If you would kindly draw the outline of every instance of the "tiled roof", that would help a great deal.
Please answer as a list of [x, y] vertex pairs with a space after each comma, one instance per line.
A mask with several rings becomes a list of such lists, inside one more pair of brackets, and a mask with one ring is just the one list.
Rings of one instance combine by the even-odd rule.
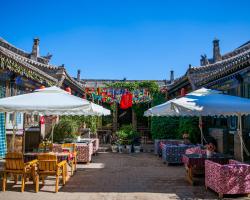
[[249, 63], [250, 59], [250, 49], [243, 51], [233, 56], [218, 62], [199, 67], [193, 67], [188, 70], [188, 73], [191, 79], [196, 86], [201, 86], [204, 84], [224, 76], [227, 74], [229, 74], [242, 67], [245, 63]]
[[59, 66], [54, 66], [48, 63], [49, 60], [43, 57], [38, 56], [37, 61], [30, 58], [30, 54], [22, 50], [17, 48], [6, 41], [4, 39], [0, 38], [0, 54], [4, 56], [17, 64], [21, 65], [23, 69], [26, 69], [34, 73], [38, 76], [37, 79], [45, 79], [49, 81], [53, 84], [55, 85], [59, 83], [65, 79], [62, 76], [65, 76], [65, 78], [69, 83], [76, 87], [79, 91], [84, 92], [82, 85], [82, 84], [77, 81], [68, 74], [65, 68]]
[[185, 74], [181, 77], [175, 80], [174, 83], [169, 86], [170, 90], [177, 87], [183, 83], [181, 82], [189, 81], [191, 85], [192, 85], [199, 88], [199, 87], [203, 86], [208, 83], [223, 77], [243, 68], [250, 65], [250, 41], [249, 41], [237, 48], [233, 51], [223, 55], [221, 61], [218, 61], [214, 63], [203, 66], [194, 67], [190, 67]]
[[[4, 47], [4, 48], [9, 50], [25, 58], [30, 58], [30, 55], [32, 54], [25, 52], [25, 51], [21, 49], [16, 47], [8, 42], [2, 38], [0, 38], [0, 46]], [[38, 63], [43, 64], [48, 64], [49, 61], [50, 60], [42, 56], [40, 56], [37, 58], [38, 62]]]

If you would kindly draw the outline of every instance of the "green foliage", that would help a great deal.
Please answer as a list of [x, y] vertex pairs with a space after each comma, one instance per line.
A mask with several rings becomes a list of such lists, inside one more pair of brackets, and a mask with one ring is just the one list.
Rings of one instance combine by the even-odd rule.
[[137, 121], [141, 122], [146, 121], [146, 122], [148, 121], [148, 117], [146, 117], [145, 118], [144, 113], [149, 107], [148, 103], [139, 103], [137, 104], [133, 104], [132, 108], [134, 111], [136, 115], [137, 119]]
[[[182, 139], [182, 135], [185, 133], [189, 133], [189, 138], [192, 143], [196, 143], [200, 141], [200, 132], [198, 124], [198, 118], [196, 117], [185, 117], [187, 118], [181, 117], [152, 117], [151, 122], [151, 130], [152, 138], [155, 139]], [[154, 95], [153, 99], [152, 106], [158, 105], [165, 102], [166, 100], [164, 94], [159, 93]]]
[[152, 117], [151, 124], [151, 130], [152, 138], [155, 139], [175, 139], [179, 137], [178, 133], [179, 119], [176, 117]]
[[179, 121], [178, 134], [180, 138], [181, 138], [184, 133], [188, 133], [189, 135], [189, 139], [192, 143], [196, 143], [200, 142], [200, 132], [198, 124], [199, 126], [199, 121], [198, 117], [180, 117]]
[[137, 81], [133, 82], [121, 81], [122, 82], [118, 82], [107, 84], [106, 83], [107, 87], [114, 88], [122, 88], [130, 90], [128, 91], [133, 91], [137, 89], [146, 88], [148, 89], [151, 94], [155, 94], [155, 93], [159, 92], [159, 85], [154, 81], [143, 81], [141, 82]]
[[[178, 120], [177, 118], [167, 117], [152, 117], [151, 120], [151, 130], [152, 138], [155, 139], [159, 139], [174, 138], [178, 137], [177, 130], [178, 124]], [[156, 93], [153, 97], [152, 106], [155, 106], [165, 102], [166, 101], [165, 96], [164, 94], [160, 93]]]
[[137, 132], [133, 130], [133, 128], [131, 124], [127, 125], [123, 125], [120, 129], [121, 130], [117, 131], [117, 135], [119, 139], [119, 143], [124, 145], [129, 144], [131, 144], [133, 139], [138, 136], [138, 133]]
[[71, 119], [63, 118], [65, 119], [60, 120], [60, 122], [59, 123], [55, 125], [53, 139], [56, 142], [61, 142], [66, 138], [75, 138], [78, 132], [78, 130], [79, 126], [77, 122]]
[[90, 128], [90, 129], [92, 133], [96, 133], [98, 128], [101, 121], [101, 117], [95, 116], [62, 116], [58, 124], [56, 124], [54, 131], [54, 140], [55, 142], [59, 142], [65, 139], [66, 138], [72, 138], [77, 137], [75, 136], [79, 134], [79, 130], [82, 126], [83, 128], [84, 122], [86, 125], [86, 127]]

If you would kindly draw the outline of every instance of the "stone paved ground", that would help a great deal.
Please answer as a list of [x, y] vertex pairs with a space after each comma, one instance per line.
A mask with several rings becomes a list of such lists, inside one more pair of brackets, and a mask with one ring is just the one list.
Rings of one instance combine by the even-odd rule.
[[27, 186], [24, 193], [20, 193], [20, 185], [13, 187], [13, 184], [8, 184], [7, 192], [4, 193], [0, 192], [0, 199], [9, 200], [15, 200], [19, 199], [28, 200], [32, 199], [39, 200], [48, 200], [52, 199], [69, 200], [87, 199], [94, 200], [127, 200], [131, 199], [136, 200], [150, 200], [159, 199], [163, 200], [168, 199], [216, 199], [217, 195], [211, 191], [206, 191], [203, 184], [192, 186], [187, 183], [184, 179], [184, 166], [170, 166], [164, 165], [160, 159], [150, 153], [130, 154], [132, 155], [113, 153], [100, 153], [94, 157], [93, 163], [86, 165], [79, 165], [77, 173], [73, 177], [72, 176], [64, 187], [60, 187], [60, 190], [58, 194], [53, 193], [54, 189], [54, 182], [53, 178], [46, 181], [46, 185], [40, 187], [40, 193], [34, 193], [33, 187], [31, 184]]

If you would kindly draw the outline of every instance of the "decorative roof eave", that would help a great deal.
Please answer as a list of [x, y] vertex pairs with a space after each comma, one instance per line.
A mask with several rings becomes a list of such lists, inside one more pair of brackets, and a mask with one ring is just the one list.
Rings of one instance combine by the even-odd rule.
[[239, 62], [244, 61], [250, 58], [250, 49], [233, 57], [227, 58], [229, 59], [222, 60], [212, 64], [204, 65], [206, 66], [192, 67], [190, 69], [190, 73], [203, 73], [203, 72], [215, 70], [219, 68], [219, 67], [230, 66], [237, 64]]
[[174, 81], [174, 83], [168, 86], [168, 93], [170, 94], [174, 92], [175, 92], [181, 88], [182, 88], [190, 84], [190, 81], [187, 74], [185, 74], [185, 75]]
[[73, 78], [70, 76], [69, 75], [65, 69], [64, 68], [65, 78], [66, 80], [75, 87], [78, 91], [79, 92], [82, 94], [86, 93], [85, 92], [85, 91], [81, 83], [77, 81]]
[[250, 41], [249, 41], [245, 43], [231, 52], [229, 52], [223, 55], [222, 57], [223, 61], [225, 59], [227, 59], [236, 55], [244, 52], [250, 49]]
[[177, 87], [179, 86], [177, 85], [179, 85], [186, 81], [187, 79], [187, 75], [186, 74], [182, 76], [177, 79], [175, 79], [173, 83], [168, 85], [168, 88], [171, 89]]
[[231, 79], [236, 76], [240, 73], [250, 72], [250, 66], [249, 66], [245, 68], [244, 68], [239, 71], [237, 71], [231, 74], [225, 76], [221, 78], [210, 82], [203, 85], [203, 87], [208, 87], [208, 88], [213, 86], [217, 84], [219, 84], [223, 82]]
[[49, 86], [55, 85], [57, 83], [57, 79], [54, 78], [50, 76], [42, 71], [23, 61], [18, 59], [12, 55], [9, 54], [3, 51], [2, 52], [2, 47], [0, 47], [0, 68], [5, 69], [7, 69], [11, 71], [19, 74], [38, 82], [42, 84], [44, 82]]
[[49, 62], [49, 60], [43, 56], [38, 56], [38, 60], [42, 61], [40, 62], [30, 59], [30, 53], [28, 53], [21, 49], [16, 47], [8, 42], [2, 38], [0, 38], [0, 47], [4, 48], [5, 50], [10, 52], [14, 54], [18, 57], [31, 64], [34, 65], [42, 67], [51, 68], [57, 68], [57, 67], [52, 65], [46, 64], [45, 63]]
[[244, 62], [245, 63], [241, 63], [237, 65], [233, 68], [223, 71], [220, 73], [214, 74], [214, 75], [210, 77], [205, 79], [205, 78], [198, 82], [198, 81], [194, 84], [198, 87], [200, 87], [208, 85], [211, 83], [213, 83], [222, 78], [230, 76], [230, 77], [234, 76], [234, 75], [239, 73], [240, 71], [245, 69], [245, 68], [250, 66], [250, 58], [249, 60]]
[[216, 69], [209, 70], [202, 72], [204, 73], [194, 71], [190, 72], [190, 75], [194, 81], [194, 84], [199, 87], [207, 83], [220, 78], [227, 75], [239, 70], [245, 67], [249, 66], [250, 62], [250, 51], [248, 51], [248, 52], [241, 56], [236, 60], [230, 60], [233, 62], [229, 63], [224, 64], [226, 65], [221, 65]]

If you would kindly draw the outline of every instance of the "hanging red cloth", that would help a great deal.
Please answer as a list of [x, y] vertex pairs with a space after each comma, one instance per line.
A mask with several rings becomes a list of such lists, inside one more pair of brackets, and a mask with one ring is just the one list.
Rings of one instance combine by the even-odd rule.
[[131, 107], [132, 107], [133, 95], [130, 93], [126, 93], [122, 95], [120, 103], [120, 108], [123, 109], [127, 109]]
[[40, 123], [41, 125], [45, 124], [45, 120], [44, 116], [40, 116]]

